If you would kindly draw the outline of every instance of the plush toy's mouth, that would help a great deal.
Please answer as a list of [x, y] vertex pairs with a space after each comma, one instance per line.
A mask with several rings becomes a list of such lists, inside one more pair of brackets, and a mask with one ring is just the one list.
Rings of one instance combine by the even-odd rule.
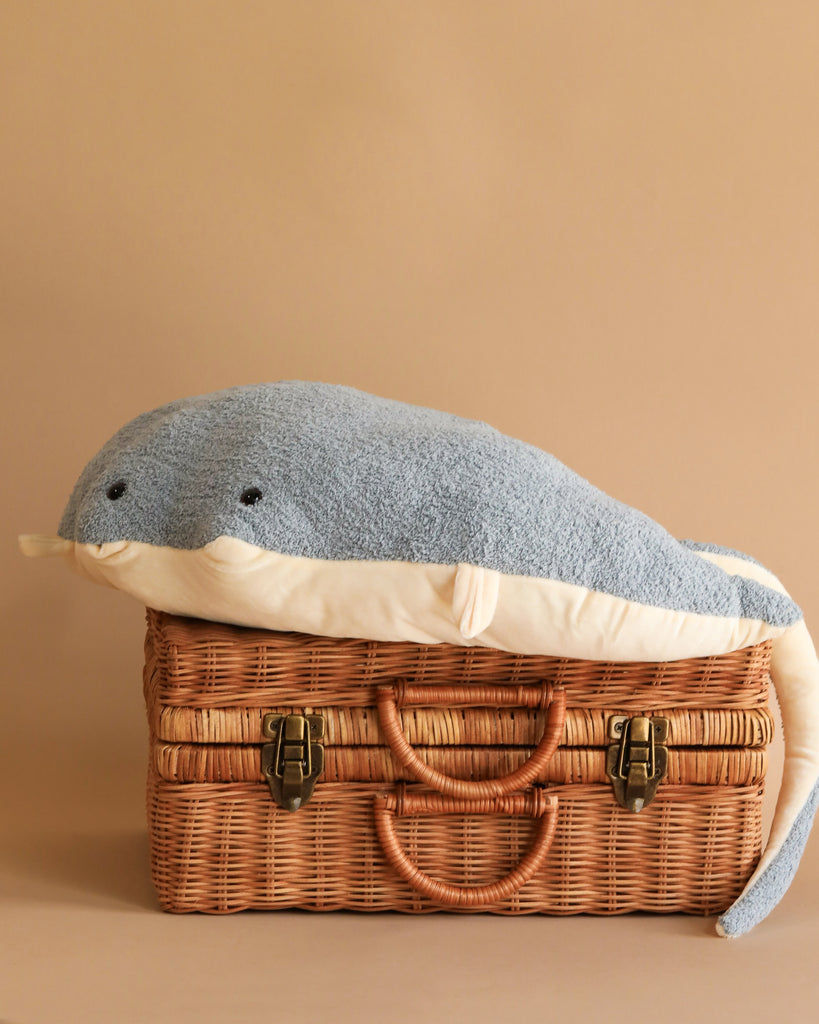
[[122, 555], [130, 549], [130, 542], [123, 540], [114, 542], [106, 542], [98, 544], [93, 544], [81, 545], [86, 552], [94, 559], [98, 561], [110, 562], [116, 560]]

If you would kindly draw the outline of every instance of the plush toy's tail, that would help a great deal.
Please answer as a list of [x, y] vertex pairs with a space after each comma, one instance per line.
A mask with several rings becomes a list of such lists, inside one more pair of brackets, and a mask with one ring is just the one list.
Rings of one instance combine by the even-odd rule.
[[[772, 827], [766, 847], [755, 871], [737, 900], [717, 921], [717, 933], [724, 937], [731, 938], [744, 934], [765, 918], [781, 899], [793, 878], [805, 847], [819, 800], [819, 659], [804, 621], [800, 620], [773, 640], [771, 673], [782, 715], [785, 745], [784, 770]], [[780, 581], [763, 566], [739, 552], [715, 546], [684, 542], [702, 557], [718, 565], [730, 574], [745, 577], [787, 595]]]
[[767, 916], [785, 893], [795, 873], [808, 838], [819, 799], [819, 660], [804, 621], [800, 621], [773, 642], [771, 673], [782, 714], [785, 748], [784, 771], [773, 823], [767, 844], [756, 870], [738, 899], [717, 921], [717, 931], [722, 937], [733, 938], [747, 932]]

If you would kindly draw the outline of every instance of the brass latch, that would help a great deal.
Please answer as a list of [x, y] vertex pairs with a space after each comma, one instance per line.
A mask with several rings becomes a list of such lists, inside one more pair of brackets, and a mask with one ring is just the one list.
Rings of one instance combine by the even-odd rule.
[[667, 775], [668, 761], [667, 745], [670, 723], [669, 719], [661, 717], [627, 716], [613, 716], [608, 723], [609, 739], [615, 741], [608, 747], [606, 769], [611, 780], [618, 803], [632, 812], [639, 812], [654, 799], [659, 783]]
[[262, 771], [268, 781], [272, 797], [278, 805], [289, 811], [296, 811], [310, 799], [317, 779], [323, 770], [324, 762], [324, 749], [319, 741], [324, 737], [325, 723], [323, 718], [316, 714], [305, 715], [291, 714], [287, 715], [271, 713], [264, 716], [262, 733], [273, 741], [262, 746]]

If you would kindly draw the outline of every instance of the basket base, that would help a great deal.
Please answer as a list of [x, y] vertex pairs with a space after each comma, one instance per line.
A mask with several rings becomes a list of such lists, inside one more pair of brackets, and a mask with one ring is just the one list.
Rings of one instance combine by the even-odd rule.
[[[288, 909], [429, 912], [445, 909], [416, 893], [388, 864], [374, 829], [373, 796], [390, 788], [378, 783], [326, 783], [318, 786], [310, 802], [294, 814], [275, 806], [264, 783], [182, 784], [163, 781], [153, 771], [149, 774], [148, 811], [153, 879], [162, 909], [171, 912], [229, 913], [247, 909]], [[609, 785], [549, 786], [560, 802], [556, 834], [544, 867], [512, 897], [481, 909], [495, 914], [615, 914], [637, 911], [713, 914], [725, 910], [740, 893], [760, 856], [763, 786], [662, 786], [654, 802], [637, 815], [615, 805]], [[395, 830], [410, 859], [425, 873], [457, 885], [485, 885], [507, 874], [525, 854], [535, 830], [533, 819], [500, 815], [441, 815], [401, 818]]]

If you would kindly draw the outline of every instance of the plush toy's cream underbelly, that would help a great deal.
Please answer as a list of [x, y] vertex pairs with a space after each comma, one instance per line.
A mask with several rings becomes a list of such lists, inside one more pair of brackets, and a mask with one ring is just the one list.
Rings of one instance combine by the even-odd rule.
[[[601, 660], [671, 660], [727, 652], [779, 636], [784, 630], [756, 620], [687, 613], [644, 605], [560, 581], [505, 575], [479, 567], [387, 562], [317, 560], [269, 552], [231, 537], [222, 537], [200, 550], [182, 550], [134, 542], [106, 545], [73, 545], [73, 561], [82, 574], [127, 592], [148, 606], [179, 614], [271, 629], [310, 632], [329, 636], [486, 646], [523, 653]], [[718, 564], [723, 556], [707, 556]]]

